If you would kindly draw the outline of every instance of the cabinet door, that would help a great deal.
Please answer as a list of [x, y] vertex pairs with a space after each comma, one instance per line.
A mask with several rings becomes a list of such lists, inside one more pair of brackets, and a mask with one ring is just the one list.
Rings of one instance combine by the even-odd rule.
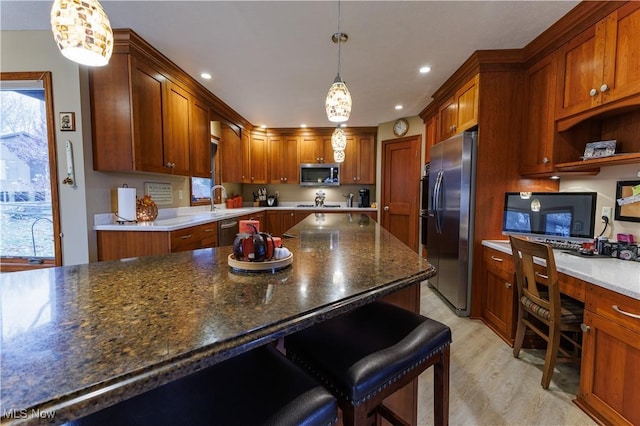
[[[606, 31], [605, 59], [603, 75], [601, 83], [602, 102], [605, 103], [624, 98], [626, 96], [640, 93], [640, 4], [636, 2], [630, 2], [613, 13], [605, 19]], [[607, 89], [603, 90], [602, 85], [606, 85]]]
[[561, 49], [558, 84], [558, 98], [556, 115], [557, 119], [585, 111], [600, 103], [599, 88], [601, 84], [605, 47], [604, 39], [605, 35], [605, 25], [601, 22], [594, 27], [588, 29], [572, 40]]
[[[135, 156], [135, 170], [151, 172], [162, 172], [166, 173], [163, 144], [164, 139], [162, 102], [165, 79], [154, 69], [136, 60], [132, 60], [132, 93], [133, 115], [132, 119], [133, 125], [133, 141]], [[117, 127], [125, 123], [111, 122], [112, 126]]]
[[293, 211], [281, 211], [280, 214], [281, 214], [280, 219], [281, 233], [285, 232], [297, 224], [296, 219], [295, 212]]
[[432, 117], [426, 121], [425, 128], [425, 163], [430, 163], [430, 152], [431, 148], [436, 142], [436, 122], [435, 117]]
[[179, 175], [189, 175], [189, 122], [190, 96], [186, 91], [175, 84], [168, 81], [164, 105], [166, 105], [165, 112], [165, 127], [164, 150], [164, 156], [166, 172]]
[[484, 248], [484, 261], [485, 275], [484, 279], [485, 291], [485, 297], [483, 311], [483, 318], [492, 329], [507, 342], [512, 346], [515, 336], [515, 329], [514, 324], [517, 305], [516, 304], [515, 272], [513, 262], [510, 255], [493, 250], [488, 248]]
[[284, 173], [282, 169], [284, 165], [282, 158], [284, 149], [283, 138], [278, 135], [273, 135], [268, 137], [268, 183], [275, 184], [284, 183], [283, 180]]
[[456, 133], [457, 113], [457, 106], [455, 98], [451, 98], [446, 102], [439, 108], [439, 121], [440, 125], [439, 132], [439, 141], [445, 140], [452, 136]]
[[345, 150], [345, 159], [340, 168], [340, 180], [341, 184], [358, 184], [358, 167], [359, 163], [358, 158], [359, 152], [357, 142], [357, 138], [353, 136], [347, 136], [347, 144]]
[[358, 176], [358, 184], [376, 184], [376, 172], [375, 163], [376, 159], [375, 146], [375, 138], [372, 136], [365, 136], [357, 138], [358, 148], [359, 169]]
[[267, 139], [265, 135], [259, 134], [251, 134], [250, 151], [250, 183], [257, 184], [267, 184]]
[[251, 168], [251, 134], [247, 131], [241, 130], [242, 152], [242, 183], [252, 183], [251, 177], [252, 173]]
[[243, 147], [242, 140], [236, 132], [228, 126], [224, 124], [222, 126], [222, 136], [219, 144], [218, 151], [221, 160], [220, 165], [222, 176], [222, 182], [241, 183], [243, 180]]
[[469, 129], [477, 124], [478, 98], [478, 77], [477, 75], [461, 87], [456, 93], [455, 98], [457, 115], [455, 125], [455, 134]]
[[189, 124], [190, 130], [190, 136], [189, 145], [191, 157], [190, 161], [191, 167], [191, 176], [207, 178], [211, 178], [212, 174], [211, 138], [210, 129], [209, 106], [204, 102], [194, 99], [190, 106], [190, 120]]
[[316, 163], [331, 162], [332, 160], [328, 158], [328, 154], [325, 154], [323, 140], [317, 136], [314, 135], [310, 136], [304, 136], [300, 137], [299, 146], [299, 163]]
[[526, 103], [524, 143], [520, 145], [521, 149], [520, 156], [520, 172], [524, 175], [540, 173], [548, 173], [553, 170], [554, 160], [553, 154], [555, 130], [554, 125], [554, 109], [556, 98], [557, 55], [550, 55], [531, 67], [527, 72], [525, 99]]
[[292, 184], [299, 184], [299, 163], [298, 150], [299, 138], [296, 136], [286, 136], [283, 140], [281, 163], [281, 167], [283, 180], [283, 183]]
[[588, 331], [583, 334], [583, 341], [580, 392], [578, 396], [579, 406], [583, 402], [587, 404], [587, 411], [595, 411], [598, 417], [606, 419], [606, 423], [620, 425], [624, 424], [635, 425], [640, 424], [640, 388], [638, 384], [640, 380], [640, 334], [621, 326], [615, 322], [604, 318], [585, 309], [584, 318], [584, 323]]

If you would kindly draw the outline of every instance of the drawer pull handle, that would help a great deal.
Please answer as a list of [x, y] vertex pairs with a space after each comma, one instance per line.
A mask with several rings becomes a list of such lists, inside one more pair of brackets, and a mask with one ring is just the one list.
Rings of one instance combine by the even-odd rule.
[[208, 233], [210, 232], [212, 232], [215, 230], [212, 228], [208, 228], [203, 231]]
[[492, 255], [491, 258], [493, 260], [499, 262], [503, 262], [504, 260], [502, 258], [496, 257]]
[[640, 315], [627, 312], [621, 309], [616, 305], [612, 305], [612, 308], [619, 313], [636, 319], [640, 319]]
[[190, 234], [186, 235], [179, 237], [181, 239], [188, 239], [192, 237], [192, 236], [193, 235]]
[[548, 279], [548, 276], [537, 272], [535, 272], [536, 275], [544, 279]]

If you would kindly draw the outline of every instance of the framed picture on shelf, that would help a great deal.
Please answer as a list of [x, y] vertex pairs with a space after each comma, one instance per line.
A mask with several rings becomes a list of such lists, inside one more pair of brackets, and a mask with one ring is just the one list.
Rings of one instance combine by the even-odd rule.
[[616, 191], [615, 220], [635, 222], [640, 222], [640, 180], [635, 180], [633, 181], [618, 181]]
[[583, 160], [613, 156], [615, 154], [616, 146], [616, 140], [609, 140], [605, 141], [592, 142], [588, 143], [587, 142], [584, 153]]
[[75, 112], [60, 112], [59, 115], [59, 123], [61, 131], [76, 131], [75, 124]]

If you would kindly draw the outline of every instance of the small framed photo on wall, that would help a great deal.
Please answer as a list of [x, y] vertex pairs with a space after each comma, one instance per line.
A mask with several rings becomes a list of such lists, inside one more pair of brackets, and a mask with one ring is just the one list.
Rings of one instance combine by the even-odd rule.
[[59, 112], [59, 123], [61, 131], [76, 131], [75, 120], [75, 112]]

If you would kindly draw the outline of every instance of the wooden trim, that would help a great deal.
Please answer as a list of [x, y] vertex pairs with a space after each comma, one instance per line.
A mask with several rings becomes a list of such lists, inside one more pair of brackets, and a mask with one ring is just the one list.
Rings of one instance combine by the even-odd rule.
[[[47, 135], [48, 147], [50, 188], [51, 194], [54, 249], [54, 266], [62, 266], [62, 260], [61, 232], [59, 206], [59, 196], [57, 172], [58, 171], [57, 162], [56, 145], [57, 147], [54, 113], [53, 92], [52, 75], [50, 71], [38, 71], [34, 72], [0, 72], [0, 80], [29, 80], [42, 81], [45, 94], [45, 104], [47, 124]], [[3, 258], [2, 262], [4, 265], [5, 261]]]
[[[264, 131], [268, 137], [277, 136], [331, 136], [336, 127], [308, 127], [306, 128], [269, 128]], [[345, 127], [344, 130], [347, 135], [377, 134], [377, 126], [373, 126], [369, 127]]]

